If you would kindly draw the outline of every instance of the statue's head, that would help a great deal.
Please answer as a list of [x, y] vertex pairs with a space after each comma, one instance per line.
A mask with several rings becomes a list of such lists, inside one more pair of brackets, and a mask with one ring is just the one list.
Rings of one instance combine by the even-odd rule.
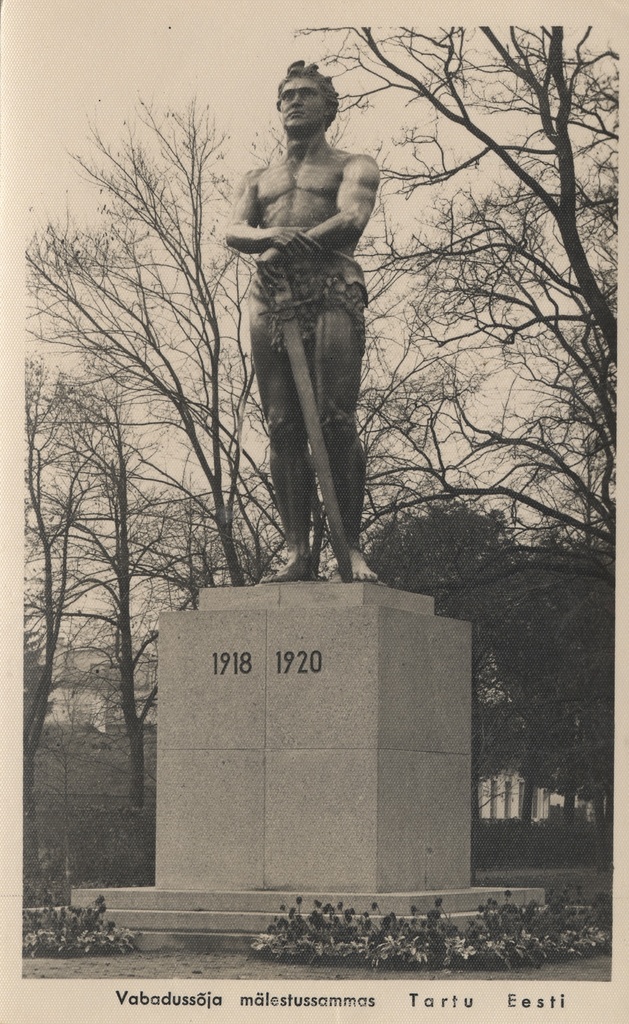
[[284, 79], [280, 83], [278, 90], [277, 110], [280, 110], [283, 91], [292, 79], [298, 79], [307, 80], [312, 84], [316, 85], [325, 103], [327, 113], [326, 128], [335, 120], [339, 105], [339, 97], [333, 85], [331, 78], [320, 73], [316, 64], [307, 64], [303, 61], [298, 61], [291, 64]]

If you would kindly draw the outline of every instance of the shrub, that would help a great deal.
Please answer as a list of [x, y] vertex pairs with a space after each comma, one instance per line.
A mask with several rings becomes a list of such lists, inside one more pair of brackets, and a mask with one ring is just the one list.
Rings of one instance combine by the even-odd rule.
[[479, 908], [479, 913], [468, 925], [464, 933], [441, 911], [442, 898], [435, 899], [435, 908], [420, 918], [413, 907], [409, 919], [390, 913], [377, 920], [367, 913], [315, 901], [313, 911], [307, 916], [301, 915], [301, 897], [285, 916], [277, 916], [266, 932], [256, 937], [252, 948], [262, 955], [279, 959], [333, 962], [350, 959], [375, 965], [426, 967], [432, 969], [451, 967], [513, 967], [521, 965], [539, 966], [543, 961], [558, 960], [610, 951], [610, 933], [601, 923], [602, 908], [585, 907], [569, 902], [567, 894], [559, 894], [551, 904], [541, 908], [532, 903], [523, 907], [511, 903], [508, 891], [503, 905], [491, 899]]
[[[70, 871], [73, 886], [89, 883], [95, 887], [154, 885], [155, 833], [155, 811], [153, 805], [140, 809], [124, 806], [80, 805], [73, 808], [69, 824], [68, 844], [70, 855]], [[60, 824], [61, 817], [55, 806], [38, 811], [38, 827], [42, 860], [47, 879], [64, 879], [64, 841]]]
[[473, 861], [478, 869], [487, 869], [506, 866], [512, 869], [520, 867], [565, 867], [596, 864], [596, 831], [593, 823], [579, 822], [569, 825], [559, 821], [549, 821], [525, 823], [518, 819], [477, 821], [472, 832]]
[[492, 898], [479, 907], [479, 916], [468, 925], [467, 937], [476, 950], [478, 967], [486, 967], [527, 965], [540, 966], [543, 961], [558, 961], [610, 950], [611, 941], [609, 929], [600, 927], [600, 916], [593, 908], [576, 903], [570, 890], [566, 889], [559, 893], [550, 893], [547, 904], [541, 907], [531, 903], [523, 907], [510, 903], [507, 891], [505, 904], [500, 905]]
[[23, 912], [23, 954], [30, 956], [55, 956], [66, 957], [91, 954], [121, 954], [130, 952], [136, 947], [132, 935], [129, 931], [116, 928], [114, 922], [103, 922], [106, 909], [104, 897], [99, 896], [93, 905], [88, 907], [75, 907], [71, 906], [27, 908]]
[[61, 904], [65, 898], [64, 894], [66, 890], [65, 880], [47, 877], [49, 878], [25, 879], [23, 895], [23, 907], [50, 907]]

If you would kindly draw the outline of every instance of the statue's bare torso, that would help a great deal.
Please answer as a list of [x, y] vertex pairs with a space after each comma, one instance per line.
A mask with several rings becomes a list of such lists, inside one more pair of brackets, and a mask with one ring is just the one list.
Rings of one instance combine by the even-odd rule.
[[350, 153], [330, 147], [324, 141], [301, 154], [296, 146], [282, 161], [249, 172], [242, 183], [236, 204], [234, 220], [230, 238], [235, 247], [248, 252], [266, 252], [269, 248], [287, 246], [287, 255], [294, 257], [320, 254], [320, 247], [352, 256], [372, 210], [378, 183], [378, 168], [370, 157]]
[[[303, 164], [295, 169], [285, 162], [271, 165], [259, 172], [253, 172], [258, 209], [259, 227], [297, 226], [306, 231], [328, 220], [338, 212], [337, 199], [348, 163], [360, 161], [360, 157], [338, 150], [332, 149], [327, 153], [324, 161]], [[337, 241], [336, 249], [352, 256], [357, 240], [349, 239]]]

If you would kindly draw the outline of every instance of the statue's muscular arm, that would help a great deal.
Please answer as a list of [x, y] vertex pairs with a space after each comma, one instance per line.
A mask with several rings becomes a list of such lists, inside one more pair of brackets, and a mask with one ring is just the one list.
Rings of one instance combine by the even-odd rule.
[[258, 197], [258, 180], [263, 170], [256, 170], [247, 173], [241, 183], [237, 193], [230, 226], [226, 236], [227, 245], [244, 253], [260, 253], [275, 245], [275, 228], [259, 228], [261, 216], [260, 205]]
[[327, 248], [350, 248], [352, 252], [365, 229], [374, 207], [379, 180], [379, 171], [375, 162], [369, 156], [354, 156], [349, 159], [345, 166], [337, 197], [337, 210], [336, 214], [306, 231], [306, 236]]
[[337, 209], [334, 215], [305, 231], [299, 226], [278, 225], [265, 228], [259, 227], [261, 216], [257, 186], [261, 171], [250, 172], [242, 182], [236, 201], [231, 225], [226, 240], [231, 247], [246, 253], [263, 253], [269, 250], [292, 256], [311, 254], [323, 248], [340, 248], [353, 250], [368, 221], [374, 206], [379, 180], [379, 173], [376, 163], [369, 156], [353, 156], [345, 164], [336, 202]]

